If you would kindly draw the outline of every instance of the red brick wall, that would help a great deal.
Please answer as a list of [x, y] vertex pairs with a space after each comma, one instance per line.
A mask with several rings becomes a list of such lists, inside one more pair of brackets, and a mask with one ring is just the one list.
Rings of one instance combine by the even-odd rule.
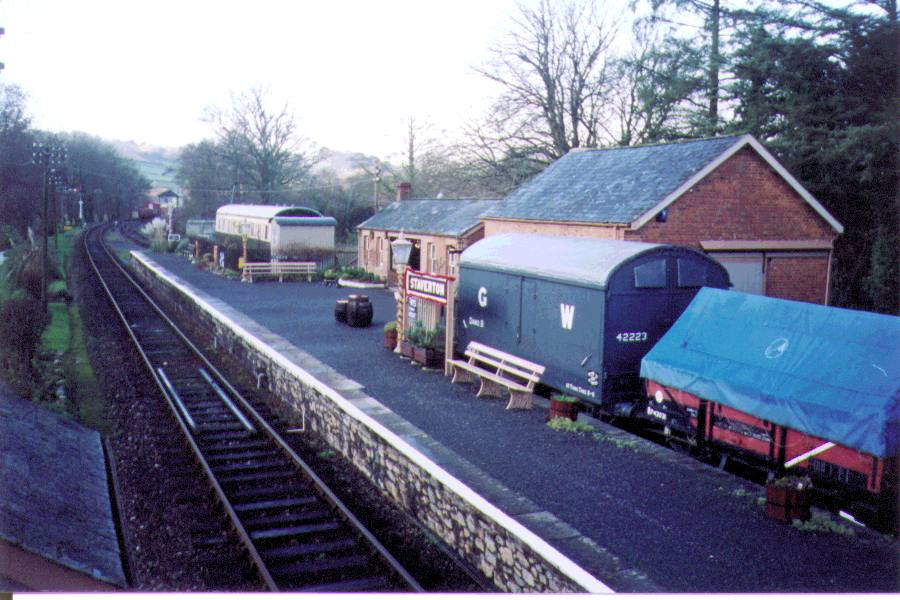
[[781, 298], [824, 304], [826, 300], [825, 292], [827, 283], [828, 256], [794, 257], [773, 255], [766, 256], [766, 295]]
[[700, 240], [832, 240], [835, 234], [829, 225], [761, 158], [747, 146], [670, 205], [667, 223], [651, 221], [639, 230], [626, 232], [626, 239], [697, 246]]
[[[833, 240], [836, 232], [754, 151], [747, 146], [736, 154], [669, 206], [667, 223], [652, 220], [637, 231], [625, 231], [626, 240], [677, 244], [698, 247], [700, 240]], [[825, 301], [828, 261], [826, 253], [818, 257], [783, 259], [769, 253], [766, 278], [767, 295], [821, 303]]]

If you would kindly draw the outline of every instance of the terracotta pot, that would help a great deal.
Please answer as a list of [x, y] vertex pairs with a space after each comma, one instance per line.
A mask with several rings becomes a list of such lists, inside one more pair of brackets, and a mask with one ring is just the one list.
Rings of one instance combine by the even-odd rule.
[[777, 486], [769, 483], [766, 487], [766, 513], [769, 518], [785, 523], [791, 523], [794, 519], [804, 521], [810, 518], [810, 488], [800, 489]]
[[394, 350], [396, 348], [398, 335], [396, 329], [391, 331], [384, 331], [384, 349]]
[[551, 399], [550, 402], [550, 408], [549, 419], [561, 417], [569, 419], [573, 421], [577, 420], [578, 410], [578, 402], [562, 402]]

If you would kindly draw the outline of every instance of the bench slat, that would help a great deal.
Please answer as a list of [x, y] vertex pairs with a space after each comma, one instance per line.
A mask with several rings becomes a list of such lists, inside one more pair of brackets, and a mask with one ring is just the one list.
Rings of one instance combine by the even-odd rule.
[[505, 363], [483, 354], [470, 354], [467, 350], [466, 354], [472, 360], [488, 364], [498, 369], [502, 372], [506, 372], [526, 380], [537, 382], [543, 373], [543, 367], [539, 373], [534, 370], [527, 370], [519, 368], [514, 364]]
[[505, 360], [528, 370], [532, 370], [541, 374], [545, 371], [545, 367], [525, 359], [491, 347], [475, 341], [473, 341], [468, 344], [466, 352], [472, 351]]
[[504, 386], [518, 391], [525, 392], [532, 391], [527, 387], [499, 376], [495, 373], [463, 361], [454, 360], [449, 362], [453, 365], [476, 374], [489, 380], [494, 381]]

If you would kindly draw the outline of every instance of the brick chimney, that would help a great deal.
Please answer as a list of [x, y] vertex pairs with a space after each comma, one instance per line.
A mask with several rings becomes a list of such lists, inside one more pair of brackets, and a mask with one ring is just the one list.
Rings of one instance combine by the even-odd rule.
[[397, 201], [401, 201], [409, 199], [411, 192], [411, 182], [400, 182], [397, 187]]

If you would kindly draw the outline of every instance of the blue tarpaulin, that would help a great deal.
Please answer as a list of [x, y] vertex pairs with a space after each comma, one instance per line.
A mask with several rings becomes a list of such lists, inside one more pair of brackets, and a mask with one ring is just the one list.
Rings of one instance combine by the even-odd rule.
[[891, 316], [707, 288], [702, 289], [677, 321], [642, 360], [640, 376], [796, 430], [883, 458], [897, 454], [900, 425], [900, 318]]

